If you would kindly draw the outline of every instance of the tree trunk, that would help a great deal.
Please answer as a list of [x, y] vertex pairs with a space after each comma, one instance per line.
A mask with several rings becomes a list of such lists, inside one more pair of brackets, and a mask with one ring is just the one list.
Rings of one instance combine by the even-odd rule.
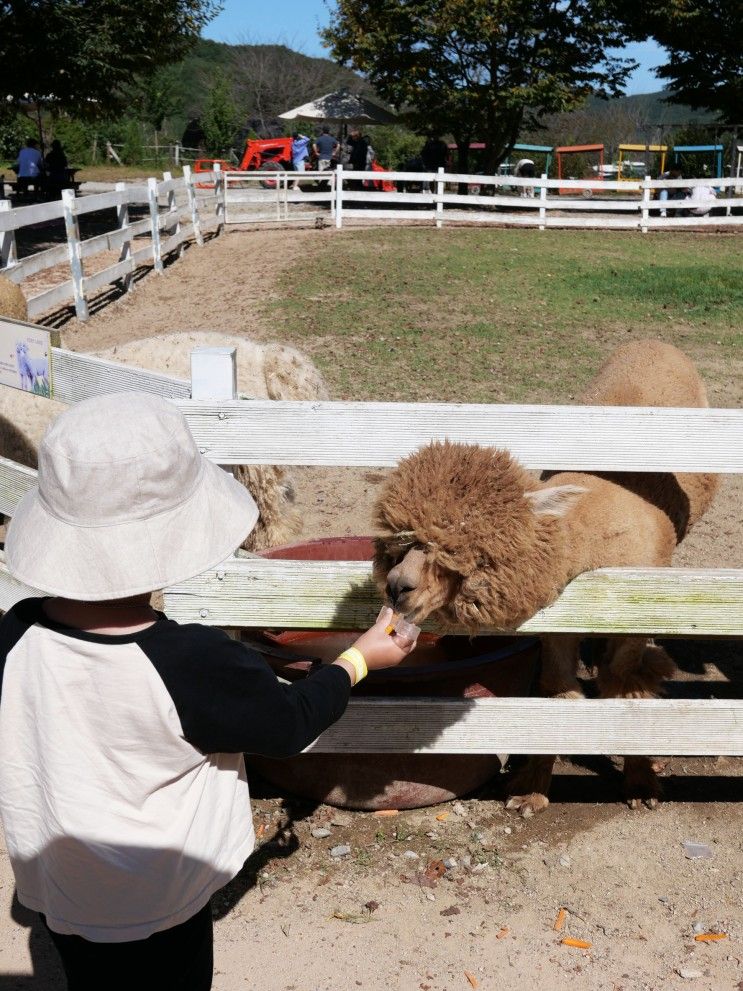
[[[465, 174], [469, 171], [470, 143], [470, 137], [469, 135], [464, 138], [455, 137], [457, 145], [458, 160], [457, 171]], [[468, 187], [467, 183], [460, 183], [458, 186], [458, 195], [468, 195]]]

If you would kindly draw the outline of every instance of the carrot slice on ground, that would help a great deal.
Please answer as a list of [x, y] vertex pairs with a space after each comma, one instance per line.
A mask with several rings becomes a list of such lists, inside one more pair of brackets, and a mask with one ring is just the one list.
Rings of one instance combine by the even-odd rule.
[[441, 821], [441, 822], [445, 821], [448, 817], [450, 813], [448, 812], [442, 812], [435, 817], [437, 821]]
[[477, 978], [469, 971], [465, 970], [464, 973], [465, 976], [468, 981], [473, 989], [477, 988], [479, 983]]
[[701, 933], [694, 936], [696, 942], [713, 942], [722, 940], [727, 938], [727, 933]]
[[397, 816], [399, 813], [399, 811], [395, 809], [386, 809], [382, 810], [378, 810], [373, 813], [374, 816], [379, 817], [388, 817]]
[[561, 931], [564, 925], [566, 919], [567, 913], [564, 908], [560, 908], [553, 925], [553, 929], [556, 931]]
[[576, 948], [587, 949], [592, 947], [592, 943], [587, 941], [567, 937], [561, 940], [561, 942], [564, 945]]
[[509, 927], [503, 926], [495, 935], [495, 939], [502, 939], [509, 935], [510, 931]]

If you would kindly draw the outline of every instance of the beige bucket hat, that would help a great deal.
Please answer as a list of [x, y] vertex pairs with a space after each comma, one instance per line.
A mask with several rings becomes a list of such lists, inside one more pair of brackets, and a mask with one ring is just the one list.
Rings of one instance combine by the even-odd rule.
[[254, 528], [259, 512], [249, 492], [228, 473], [200, 455], [183, 414], [170, 402], [148, 394], [128, 393], [94, 398], [80, 403], [60, 415], [49, 427], [40, 445], [38, 484], [22, 498], [9, 526], [5, 547], [8, 570], [16, 579], [47, 593], [85, 601], [99, 601], [145, 593], [185, 580], [213, 567], [230, 555]]

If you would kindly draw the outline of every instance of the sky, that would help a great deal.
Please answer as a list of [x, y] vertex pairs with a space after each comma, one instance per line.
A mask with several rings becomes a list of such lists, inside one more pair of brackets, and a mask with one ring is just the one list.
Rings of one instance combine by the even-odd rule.
[[[231, 43], [281, 43], [310, 56], [328, 56], [327, 52], [320, 44], [318, 28], [327, 25], [329, 18], [328, 6], [324, 0], [274, 0], [270, 4], [263, 0], [224, 0], [224, 11], [203, 31], [206, 38]], [[640, 63], [640, 67], [630, 78], [626, 92], [630, 94], [653, 92], [660, 90], [661, 85], [651, 70], [663, 61], [663, 50], [652, 41], [628, 46], [625, 53]]]

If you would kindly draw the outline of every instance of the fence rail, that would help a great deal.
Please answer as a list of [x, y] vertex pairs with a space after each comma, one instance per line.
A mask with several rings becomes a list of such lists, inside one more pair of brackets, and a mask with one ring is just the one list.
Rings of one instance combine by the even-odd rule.
[[[184, 165], [182, 178], [173, 178], [166, 172], [161, 181], [150, 179], [146, 185], [118, 183], [114, 191], [77, 198], [71, 190], [64, 190], [60, 201], [12, 208], [8, 201], [0, 201], [0, 273], [19, 285], [32, 276], [66, 263], [70, 266], [71, 277], [27, 299], [29, 316], [33, 318], [54, 307], [74, 302], [78, 319], [88, 319], [88, 297], [106, 286], [122, 280], [127, 291], [132, 287], [132, 278], [138, 267], [151, 263], [157, 271], [163, 271], [163, 258], [176, 251], [182, 251], [184, 244], [192, 239], [202, 245], [205, 231], [220, 230], [224, 220], [224, 183], [218, 164], [213, 172], [196, 174]], [[16, 232], [30, 226], [55, 220], [65, 221], [66, 242], [18, 260]], [[79, 218], [113, 208], [118, 218], [116, 229], [82, 239], [80, 235]], [[120, 250], [119, 261], [86, 276], [84, 262], [102, 252]], [[149, 217], [130, 221], [130, 207], [149, 210]], [[142, 238], [146, 243], [135, 250]]]
[[[743, 199], [734, 195], [739, 179], [715, 179], [616, 181], [597, 179], [573, 180], [468, 174], [413, 172], [354, 172], [339, 168], [331, 172], [225, 173], [226, 223], [285, 223], [307, 221], [315, 216], [310, 205], [331, 216], [336, 227], [355, 220], [434, 222], [438, 228], [447, 223], [472, 223], [538, 227], [589, 228], [641, 230], [743, 226]], [[660, 200], [661, 190], [672, 194], [697, 187], [716, 188], [718, 198], [706, 204], [696, 200]], [[326, 189], [311, 189], [322, 182]]]

